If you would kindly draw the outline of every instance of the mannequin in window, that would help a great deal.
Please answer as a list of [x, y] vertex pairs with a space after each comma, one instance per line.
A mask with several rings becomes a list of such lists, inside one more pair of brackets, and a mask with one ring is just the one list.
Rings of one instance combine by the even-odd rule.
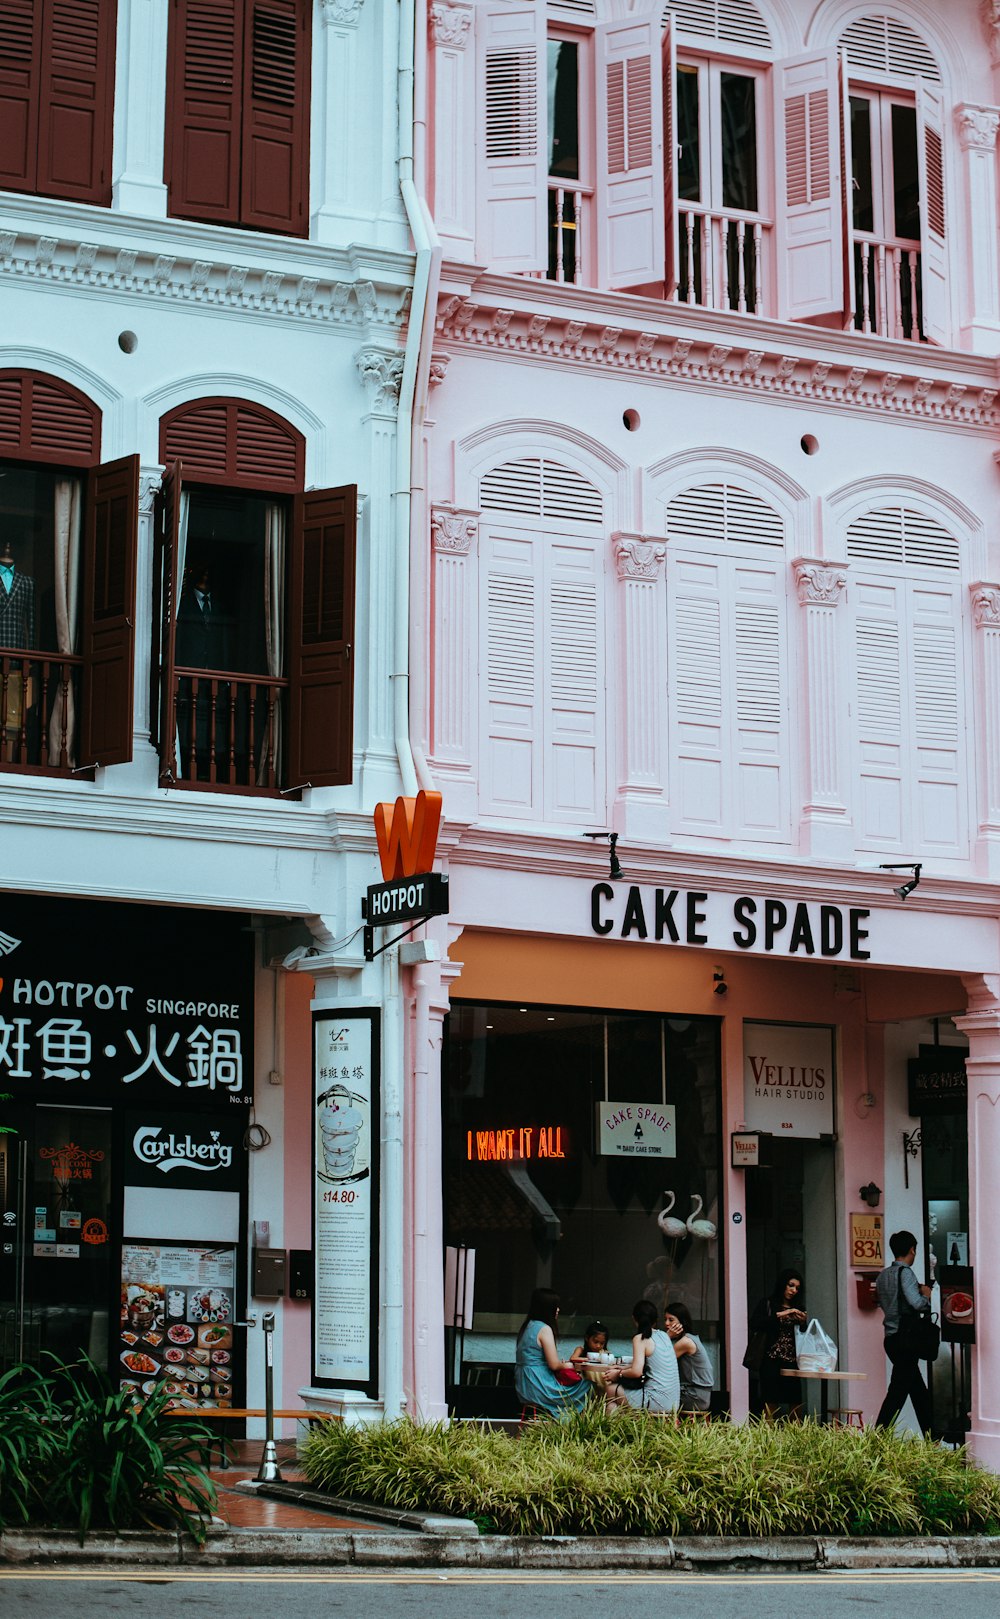
[[33, 579], [18, 569], [8, 540], [0, 540], [0, 646], [21, 650], [33, 650], [35, 645], [35, 589]]
[[[217, 589], [213, 570], [208, 558], [196, 556], [187, 571], [177, 614], [175, 653], [177, 668], [208, 671], [229, 671], [232, 662], [233, 620]], [[229, 681], [212, 682], [209, 678], [198, 679], [196, 690], [193, 677], [183, 676], [178, 681], [177, 721], [181, 777], [209, 780], [213, 737], [217, 780], [228, 780], [232, 691]], [[232, 738], [239, 753], [239, 737]], [[192, 771], [192, 741], [194, 750], [194, 767]]]

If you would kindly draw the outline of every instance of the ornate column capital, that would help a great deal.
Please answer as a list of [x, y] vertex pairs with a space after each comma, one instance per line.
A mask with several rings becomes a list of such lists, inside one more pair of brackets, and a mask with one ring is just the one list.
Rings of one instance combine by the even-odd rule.
[[960, 144], [963, 150], [980, 150], [991, 152], [995, 150], [1000, 122], [1000, 113], [997, 109], [973, 104], [967, 104], [956, 107], [955, 115]]
[[981, 0], [981, 14], [984, 31], [991, 50], [991, 58], [994, 64], [1000, 61], [1000, 0]]
[[435, 553], [460, 556], [468, 555], [478, 540], [478, 530], [479, 512], [460, 510], [449, 507], [433, 507], [431, 513], [431, 530], [432, 546]]
[[447, 354], [434, 352], [431, 357], [428, 375], [428, 385], [432, 388], [437, 386], [443, 382], [449, 365], [451, 356]]
[[792, 562], [799, 602], [804, 605], [822, 605], [836, 607], [842, 599], [848, 580], [847, 564], [800, 557]]
[[368, 390], [372, 403], [373, 411], [394, 416], [397, 409], [404, 362], [404, 357], [401, 351], [379, 348], [368, 344], [356, 352], [355, 360], [361, 380]]
[[635, 534], [621, 532], [612, 535], [611, 540], [619, 579], [654, 583], [662, 577], [666, 550], [666, 541]]
[[473, 6], [463, 0], [433, 0], [429, 10], [429, 25], [431, 40], [435, 46], [463, 50], [467, 44], [473, 19]]
[[976, 582], [969, 587], [971, 596], [975, 624], [977, 628], [990, 627], [1000, 627], [1000, 585], [985, 582]]
[[364, 0], [320, 0], [324, 26], [355, 26], [358, 22]]
[[139, 501], [139, 510], [142, 515], [150, 515], [153, 510], [155, 498], [161, 487], [162, 469], [158, 466], [140, 468]]

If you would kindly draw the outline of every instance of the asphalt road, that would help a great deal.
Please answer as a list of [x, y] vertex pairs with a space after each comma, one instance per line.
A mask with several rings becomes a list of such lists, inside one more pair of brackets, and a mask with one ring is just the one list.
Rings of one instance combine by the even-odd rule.
[[164, 1571], [128, 1575], [0, 1571], [0, 1614], [6, 1619], [41, 1619], [55, 1612], [71, 1612], [75, 1619], [103, 1619], [140, 1613], [168, 1616], [223, 1615], [225, 1619], [317, 1619], [317, 1615], [350, 1615], [352, 1619], [549, 1619], [636, 1619], [636, 1614], [683, 1615], [683, 1619], [803, 1619], [858, 1619], [862, 1608], [890, 1619], [937, 1619], [943, 1606], [960, 1606], [962, 1619], [994, 1619], [1000, 1609], [1000, 1571], [872, 1572], [861, 1575], [601, 1575], [416, 1573], [274, 1573], [224, 1569], [211, 1576]]

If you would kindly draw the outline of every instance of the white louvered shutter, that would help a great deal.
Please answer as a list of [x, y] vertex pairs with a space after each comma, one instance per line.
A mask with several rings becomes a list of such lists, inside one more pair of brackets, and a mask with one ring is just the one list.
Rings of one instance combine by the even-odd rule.
[[950, 341], [951, 325], [948, 275], [945, 164], [946, 103], [940, 86], [921, 81], [917, 84], [918, 163], [920, 198], [922, 310], [924, 335], [936, 344], [947, 345]]
[[707, 556], [701, 558], [671, 553], [668, 546], [668, 620], [670, 755], [674, 772], [677, 828], [692, 834], [719, 835], [727, 831], [726, 736], [724, 695], [729, 683], [723, 623], [724, 589], [724, 559]]
[[606, 776], [604, 760], [604, 638], [599, 629], [604, 597], [596, 548], [577, 545], [561, 538], [546, 538], [546, 633], [544, 653], [546, 668], [546, 713], [544, 766], [546, 819], [599, 825], [606, 807]]
[[940, 72], [932, 52], [918, 34], [899, 19], [882, 14], [872, 14], [855, 20], [840, 34], [839, 51], [845, 54], [851, 69], [872, 70], [897, 80], [923, 78], [935, 81], [940, 80]]
[[484, 549], [485, 590], [480, 644], [485, 654], [485, 679], [479, 680], [484, 699], [481, 759], [481, 785], [484, 813], [531, 818], [540, 812], [539, 782], [541, 773], [540, 677], [535, 554], [539, 540], [487, 531]]
[[478, 254], [491, 269], [508, 272], [539, 272], [547, 267], [546, 21], [543, 0], [513, 0], [507, 5], [497, 0], [476, 13], [479, 80], [479, 111]]
[[600, 286], [614, 290], [663, 282], [665, 253], [662, 59], [660, 46], [661, 28], [658, 11], [595, 29], [598, 130], [598, 270]]
[[661, 64], [663, 105], [665, 250], [664, 255], [664, 297], [668, 300], [673, 298], [677, 288], [679, 272], [678, 229], [678, 148], [676, 103], [677, 69], [675, 30], [672, 20], [668, 15], [665, 19], [661, 47]]
[[900, 634], [905, 621], [905, 592], [901, 581], [852, 578], [852, 593], [855, 603], [856, 727], [859, 791], [859, 837], [868, 847], [899, 849], [903, 841], [903, 790], [906, 762], [903, 710], [903, 651]]
[[748, 838], [773, 840], [785, 837], [789, 823], [789, 805], [786, 726], [785, 721], [786, 693], [784, 629], [785, 601], [784, 577], [774, 565], [734, 562], [730, 563], [732, 611], [731, 629], [734, 663], [735, 748], [734, 813], [736, 835]]
[[915, 781], [914, 809], [916, 845], [920, 850], [953, 857], [966, 854], [966, 794], [962, 785], [964, 766], [964, 728], [961, 702], [959, 616], [956, 590], [916, 581], [909, 586], [910, 666], [912, 673], [911, 703]]
[[844, 205], [841, 170], [840, 84], [836, 52], [822, 49], [786, 60], [776, 66], [777, 250], [780, 317], [801, 320], [843, 316], [845, 304], [843, 263], [845, 238]]

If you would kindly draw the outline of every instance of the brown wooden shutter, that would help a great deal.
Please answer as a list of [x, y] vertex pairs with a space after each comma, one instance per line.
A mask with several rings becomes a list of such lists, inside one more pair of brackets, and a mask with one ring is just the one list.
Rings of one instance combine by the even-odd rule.
[[356, 520], [357, 486], [311, 491], [296, 497], [290, 546], [289, 663], [289, 751], [287, 779], [288, 787], [345, 785], [351, 781], [353, 738], [353, 648], [355, 601]]
[[171, 215], [227, 223], [239, 223], [243, 58], [243, 0], [174, 0], [170, 21], [167, 120], [167, 183]]
[[106, 765], [130, 761], [132, 754], [135, 597], [139, 483], [139, 456], [133, 456], [95, 468], [89, 479], [85, 535], [82, 646], [84, 660], [81, 766]]
[[98, 459], [101, 429], [101, 413], [95, 404], [76, 388], [58, 378], [32, 371], [10, 370], [0, 372], [0, 456], [84, 467], [93, 466]]
[[176, 778], [176, 728], [174, 707], [175, 631], [177, 610], [179, 533], [182, 486], [182, 465], [175, 461], [164, 473], [157, 505], [156, 552], [154, 564], [153, 641], [151, 664], [150, 701], [151, 736], [160, 753], [160, 780]]
[[211, 398], [187, 402], [161, 418], [160, 459], [166, 465], [177, 459], [183, 462], [189, 482], [265, 490], [268, 494], [300, 492], [304, 481], [304, 439], [297, 429], [269, 409], [242, 400]]
[[116, 7], [112, 0], [46, 0], [41, 44], [37, 190], [43, 194], [108, 205], [111, 201], [110, 166], [113, 113]]
[[35, 191], [37, 166], [39, 91], [39, 60], [41, 45], [41, 0], [0, 0], [0, 187], [11, 190]]
[[240, 223], [253, 228], [305, 235], [307, 231], [307, 171], [309, 108], [309, 8], [299, 0], [249, 0], [246, 7]]

